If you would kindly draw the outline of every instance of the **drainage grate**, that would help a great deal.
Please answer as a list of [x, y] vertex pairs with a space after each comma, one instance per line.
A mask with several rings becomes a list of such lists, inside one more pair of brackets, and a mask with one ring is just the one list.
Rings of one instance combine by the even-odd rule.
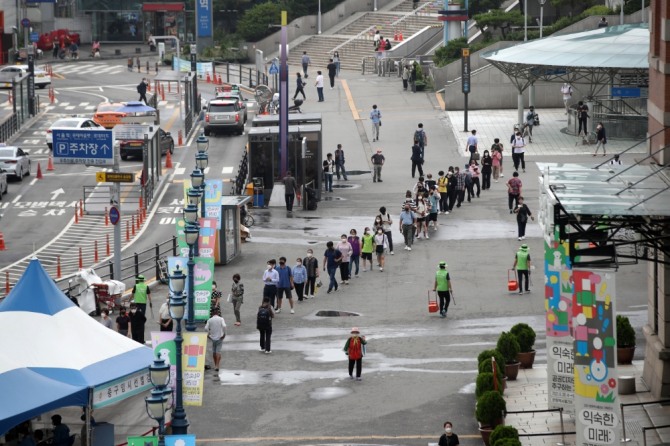
[[342, 189], [352, 188], [356, 187], [352, 184], [334, 184], [333, 186], [334, 190], [336, 188]]
[[358, 313], [345, 311], [329, 310], [319, 310], [315, 315], [315, 316], [320, 317], [345, 317], [360, 316], [360, 314]]

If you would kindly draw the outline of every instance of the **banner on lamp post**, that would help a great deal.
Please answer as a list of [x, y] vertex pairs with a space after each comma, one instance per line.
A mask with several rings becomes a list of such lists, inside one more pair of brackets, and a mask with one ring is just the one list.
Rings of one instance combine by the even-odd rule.
[[211, 8], [212, 4], [212, 0], [196, 0], [196, 12], [197, 30], [197, 34], [198, 38], [207, 37], [212, 37], [212, 12]]

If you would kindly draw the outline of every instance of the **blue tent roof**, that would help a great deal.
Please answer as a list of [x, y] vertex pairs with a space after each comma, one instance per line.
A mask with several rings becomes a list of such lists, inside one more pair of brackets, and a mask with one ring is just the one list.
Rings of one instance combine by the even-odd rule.
[[89, 393], [92, 388], [147, 368], [153, 360], [152, 350], [107, 328], [75, 306], [56, 286], [38, 261], [34, 258], [17, 284], [0, 305], [0, 337], [5, 340], [0, 351], [0, 392], [3, 402], [0, 406], [0, 434], [4, 433], [17, 424], [45, 412], [67, 406], [86, 406], [89, 401]]

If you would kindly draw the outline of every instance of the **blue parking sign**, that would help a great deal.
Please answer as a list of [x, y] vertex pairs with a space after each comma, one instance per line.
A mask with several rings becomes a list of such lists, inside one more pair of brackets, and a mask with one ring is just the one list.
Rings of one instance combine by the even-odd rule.
[[114, 165], [114, 141], [113, 130], [101, 129], [53, 129], [53, 157], [55, 163], [64, 164], [82, 164], [100, 166]]

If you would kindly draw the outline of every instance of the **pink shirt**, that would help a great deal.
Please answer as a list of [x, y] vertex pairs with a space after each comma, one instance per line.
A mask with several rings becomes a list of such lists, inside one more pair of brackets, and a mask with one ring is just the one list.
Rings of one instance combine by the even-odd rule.
[[500, 152], [496, 151], [492, 153], [492, 166], [496, 167], [500, 167], [501, 156]]

